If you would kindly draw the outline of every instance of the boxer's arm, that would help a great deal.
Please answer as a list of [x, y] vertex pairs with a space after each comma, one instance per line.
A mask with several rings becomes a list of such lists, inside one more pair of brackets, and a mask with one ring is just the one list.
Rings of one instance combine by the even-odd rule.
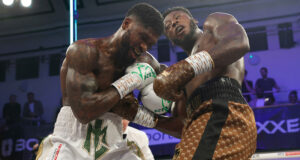
[[179, 117], [174, 116], [170, 117], [163, 116], [159, 116], [158, 121], [155, 128], [156, 129], [162, 132], [177, 138], [181, 138], [181, 135], [182, 129], [184, 125], [181, 118]]
[[171, 115], [173, 116], [169, 117], [159, 116], [158, 121], [155, 128], [156, 129], [160, 131], [173, 136], [177, 138], [181, 138], [182, 130], [187, 117], [186, 110], [186, 99], [185, 95], [181, 95], [181, 100], [176, 102], [174, 106], [171, 110]]
[[[153, 115], [155, 120], [156, 119], [157, 119], [154, 128], [160, 131], [178, 138], [180, 138], [183, 126], [184, 126], [184, 121], [186, 117], [185, 106], [185, 101], [183, 100], [181, 101], [177, 102], [175, 106], [172, 110], [172, 117], [168, 117], [160, 115]], [[139, 111], [138, 112], [139, 107], [141, 107], [136, 99], [132, 94], [130, 94], [126, 96], [121, 100], [119, 102], [115, 107], [113, 107], [111, 111], [126, 119], [135, 123], [134, 121], [136, 116]], [[138, 123], [136, 123], [144, 126], [146, 126], [145, 125]]]
[[180, 99], [178, 95], [182, 94], [182, 90], [185, 86], [195, 75], [194, 71], [191, 65], [185, 60], [182, 60], [178, 62], [167, 68], [161, 73], [157, 76], [153, 83], [153, 88], [155, 92], [158, 96], [171, 101], [175, 102]]
[[83, 44], [84, 42], [79, 41], [69, 47], [67, 53], [66, 58], [68, 65], [66, 80], [66, 89], [70, 105], [74, 114], [81, 123], [87, 123], [108, 111], [120, 100], [119, 94], [115, 88], [111, 87], [98, 93], [98, 85], [96, 81], [96, 77], [92, 71], [96, 64], [95, 62], [98, 58], [96, 52], [93, 47]]
[[158, 75], [154, 83], [154, 90], [158, 96], [168, 100], [174, 101], [178, 100], [178, 96], [184, 87], [194, 76], [210, 71], [214, 68], [218, 68], [225, 67], [229, 65], [244, 56], [249, 50], [249, 43], [247, 35], [245, 31], [241, 25], [237, 21], [234, 17], [228, 14], [220, 13], [215, 13], [210, 15], [209, 15], [207, 19], [204, 24], [204, 30], [205, 34], [212, 34], [214, 39], [215, 43], [201, 39], [198, 41], [196, 43], [198, 49], [190, 56], [186, 59], [179, 62], [166, 69], [162, 74]]
[[250, 50], [249, 41], [246, 33], [244, 29], [232, 15], [224, 13], [214, 13], [209, 15], [204, 23], [203, 28], [204, 32], [210, 32], [214, 38], [217, 43], [212, 47], [208, 45], [202, 44], [200, 43], [196, 45], [199, 45], [198, 52], [205, 50], [209, 53], [213, 61], [216, 68], [226, 67], [241, 58]]

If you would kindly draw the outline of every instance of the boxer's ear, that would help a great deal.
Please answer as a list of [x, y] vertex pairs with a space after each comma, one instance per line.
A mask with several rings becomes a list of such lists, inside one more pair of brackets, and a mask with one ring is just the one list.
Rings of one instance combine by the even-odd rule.
[[132, 18], [126, 17], [123, 21], [122, 25], [122, 29], [125, 29], [123, 30], [127, 29], [132, 22]]

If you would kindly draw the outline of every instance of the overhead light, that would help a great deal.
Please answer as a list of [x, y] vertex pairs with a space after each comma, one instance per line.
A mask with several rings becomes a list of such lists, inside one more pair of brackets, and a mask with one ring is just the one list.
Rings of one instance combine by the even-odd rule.
[[21, 0], [21, 2], [22, 6], [26, 7], [30, 7], [32, 3], [32, 0]]
[[7, 6], [11, 6], [13, 4], [14, 0], [2, 0], [3, 4]]

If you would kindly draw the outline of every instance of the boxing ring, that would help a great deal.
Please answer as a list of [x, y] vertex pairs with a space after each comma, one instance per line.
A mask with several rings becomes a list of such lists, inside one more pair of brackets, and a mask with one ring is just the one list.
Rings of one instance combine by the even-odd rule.
[[[254, 160], [284, 160], [300, 160], [300, 151], [285, 151], [281, 152], [274, 152], [260, 153], [256, 153], [253, 155], [251, 159]], [[77, 5], [77, 0], [69, 0], [69, 20], [70, 18], [69, 25], [69, 32], [70, 36], [69, 38], [70, 44], [71, 44], [76, 41], [77, 41], [77, 22], [78, 18]]]
[[251, 159], [254, 160], [299, 160], [300, 158], [300, 151], [288, 151], [284, 152], [276, 152], [260, 153], [255, 153], [252, 157]]

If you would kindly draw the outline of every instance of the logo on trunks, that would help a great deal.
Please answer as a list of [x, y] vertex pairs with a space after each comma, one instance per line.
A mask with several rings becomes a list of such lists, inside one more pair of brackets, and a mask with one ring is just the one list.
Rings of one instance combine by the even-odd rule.
[[264, 132], [267, 134], [274, 134], [278, 131], [282, 133], [293, 133], [298, 132], [300, 131], [299, 124], [299, 118], [294, 118], [296, 119], [281, 120], [280, 122], [276, 122], [272, 120], [264, 121], [266, 122], [261, 123], [257, 121], [256, 123], [257, 127], [257, 134], [261, 134], [259, 133]]
[[[144, 64], [137, 63], [138, 68], [138, 72], [131, 72], [132, 74], [136, 74], [140, 76], [143, 80], [145, 80], [151, 77], [152, 77], [156, 78], [156, 74], [151, 67], [143, 65]], [[147, 74], [147, 70], [150, 70], [149, 74], [148, 72]], [[143, 68], [145, 69], [142, 69]]]
[[[94, 143], [95, 151], [95, 159], [97, 160], [97, 158], [101, 157], [104, 153], [108, 151], [107, 143], [106, 140], [107, 126], [103, 127], [102, 125], [103, 121], [98, 119], [94, 121], [96, 122], [95, 123], [94, 128], [91, 123], [89, 123], [87, 133], [86, 139], [84, 143], [84, 149], [85, 149], [89, 152], [90, 152], [91, 142]], [[95, 138], [91, 141], [91, 137]]]

